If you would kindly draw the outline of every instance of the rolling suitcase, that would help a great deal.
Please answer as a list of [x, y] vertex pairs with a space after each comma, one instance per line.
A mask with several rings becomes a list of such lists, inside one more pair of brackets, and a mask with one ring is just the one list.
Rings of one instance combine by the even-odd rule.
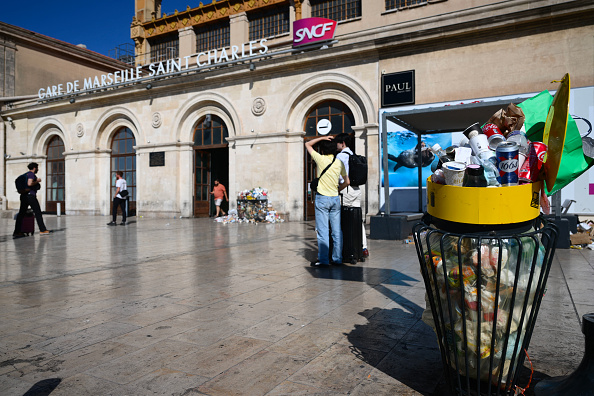
[[364, 262], [362, 246], [362, 211], [360, 207], [351, 207], [341, 206], [341, 225], [343, 237], [343, 262], [350, 262], [351, 264], [355, 264], [359, 261]]
[[27, 235], [33, 235], [35, 231], [35, 218], [34, 213], [33, 211], [29, 209], [26, 213], [22, 220], [21, 228], [21, 232]]

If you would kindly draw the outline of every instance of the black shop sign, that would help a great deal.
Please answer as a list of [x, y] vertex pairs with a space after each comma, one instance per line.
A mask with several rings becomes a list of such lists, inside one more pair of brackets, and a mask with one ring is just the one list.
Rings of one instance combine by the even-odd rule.
[[398, 106], [396, 105], [415, 104], [415, 73], [414, 69], [409, 71], [405, 71], [387, 74], [383, 74], [381, 78], [381, 107]]

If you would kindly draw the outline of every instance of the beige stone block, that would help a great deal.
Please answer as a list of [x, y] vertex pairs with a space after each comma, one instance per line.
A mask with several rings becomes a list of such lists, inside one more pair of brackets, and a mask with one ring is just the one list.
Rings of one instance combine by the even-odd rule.
[[292, 356], [299, 356], [312, 359], [319, 355], [333, 345], [338, 343], [345, 338], [342, 331], [325, 327], [313, 325], [307, 325], [283, 338], [266, 349], [274, 352], [286, 354]]
[[[306, 364], [305, 360], [271, 352], [266, 351], [262, 351], [230, 369], [199, 387], [198, 390], [209, 395], [261, 395], [265, 394], [273, 389]], [[270, 370], [270, 367], [275, 367], [275, 370]]]
[[268, 342], [251, 338], [236, 336], [231, 336], [207, 347], [201, 349], [196, 352], [175, 360], [169, 363], [168, 367], [175, 370], [179, 370], [188, 373], [212, 378], [250, 357], [271, 344]]
[[110, 380], [119, 384], [127, 384], [137, 380], [148, 374], [157, 370], [174, 360], [197, 350], [198, 349], [188, 343], [171, 340], [166, 340], [158, 343], [100, 365], [87, 370], [86, 374]]
[[208, 380], [210, 378], [189, 374], [186, 372], [173, 370], [166, 368], [161, 368], [121, 388], [117, 391], [121, 394], [132, 395], [160, 395], [164, 396], [179, 395], [186, 395], [197, 394], [196, 388]]
[[127, 333], [118, 337], [114, 338], [114, 341], [137, 347], [144, 347], [172, 337], [198, 326], [198, 323], [192, 320], [176, 318], [171, 318]]
[[345, 394], [351, 390], [354, 384], [358, 383], [365, 379], [374, 367], [385, 355], [385, 353], [373, 351], [361, 351], [354, 353], [349, 347], [337, 344], [331, 347], [289, 378], [290, 381], [313, 386], [324, 390], [341, 393]]

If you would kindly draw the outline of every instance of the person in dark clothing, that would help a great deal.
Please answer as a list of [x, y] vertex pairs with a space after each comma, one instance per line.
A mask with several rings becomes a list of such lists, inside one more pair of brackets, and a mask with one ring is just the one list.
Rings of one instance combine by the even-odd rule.
[[116, 171], [116, 191], [113, 200], [112, 217], [112, 221], [106, 225], [111, 226], [116, 226], [117, 210], [120, 206], [122, 213], [122, 221], [119, 225], [126, 226], [126, 219], [127, 215], [126, 210], [126, 197], [128, 196], [127, 185], [126, 181], [123, 177], [123, 171]]
[[28, 165], [29, 172], [27, 172], [27, 189], [20, 194], [20, 208], [16, 218], [15, 227], [13, 234], [13, 238], [25, 237], [21, 230], [23, 219], [29, 207], [33, 210], [40, 231], [40, 235], [49, 235], [51, 231], [48, 231], [44, 223], [40, 205], [37, 199], [36, 195], [40, 187], [41, 178], [37, 177], [36, 175], [39, 169], [39, 164], [33, 162]]

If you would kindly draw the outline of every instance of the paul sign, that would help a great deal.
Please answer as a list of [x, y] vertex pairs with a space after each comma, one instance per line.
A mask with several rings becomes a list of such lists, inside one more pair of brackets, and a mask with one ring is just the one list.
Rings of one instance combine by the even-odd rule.
[[316, 17], [314, 18], [308, 18], [297, 20], [293, 22], [293, 48], [320, 41], [325, 41], [333, 39], [337, 22], [329, 19]]
[[415, 70], [406, 71], [381, 75], [381, 99], [382, 107], [394, 106], [398, 105], [411, 104], [415, 103]]

